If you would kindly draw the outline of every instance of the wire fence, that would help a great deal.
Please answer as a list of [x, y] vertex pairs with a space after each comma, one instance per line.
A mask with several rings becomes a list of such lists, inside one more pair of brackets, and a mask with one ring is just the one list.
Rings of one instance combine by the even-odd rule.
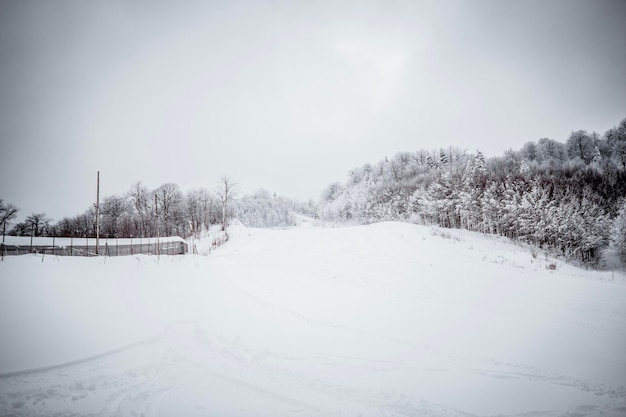
[[38, 254], [64, 256], [126, 256], [139, 254], [156, 255], [178, 255], [187, 253], [187, 244], [181, 237], [149, 238], [123, 239], [100, 239], [96, 248], [96, 239], [50, 238], [11, 237], [6, 243], [0, 243], [0, 257], [29, 254], [33, 253]]

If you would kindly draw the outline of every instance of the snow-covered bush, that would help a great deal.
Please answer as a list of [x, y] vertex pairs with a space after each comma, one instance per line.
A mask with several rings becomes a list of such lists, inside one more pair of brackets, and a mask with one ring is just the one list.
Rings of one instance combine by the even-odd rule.
[[274, 195], [265, 190], [260, 190], [252, 195], [247, 195], [241, 198], [234, 203], [234, 216], [242, 222], [247, 227], [267, 228], [278, 227], [287, 227], [296, 225], [296, 214], [302, 214], [313, 217], [315, 215], [316, 209], [311, 202], [307, 204], [297, 202], [287, 198]]

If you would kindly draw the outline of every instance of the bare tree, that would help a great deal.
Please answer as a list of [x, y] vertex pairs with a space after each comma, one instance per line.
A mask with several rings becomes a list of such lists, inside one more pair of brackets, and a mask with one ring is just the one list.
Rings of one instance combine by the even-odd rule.
[[567, 152], [570, 159], [579, 159], [588, 164], [593, 158], [594, 144], [592, 139], [587, 132], [583, 130], [578, 130], [580, 131], [572, 132], [566, 143]]
[[4, 241], [4, 237], [6, 233], [6, 226], [9, 221], [16, 217], [18, 210], [15, 206], [9, 203], [4, 203], [2, 199], [0, 199], [0, 225], [2, 226], [3, 234], [3, 243]]
[[221, 209], [218, 205], [218, 201], [208, 189], [200, 188], [187, 192], [185, 208], [187, 218], [186, 219], [187, 223], [191, 225], [191, 232], [198, 238], [202, 230], [209, 230], [210, 225], [220, 222]]
[[238, 184], [229, 177], [227, 176], [223, 176], [218, 180], [218, 185], [216, 189], [216, 193], [218, 197], [221, 204], [222, 213], [222, 217], [221, 221], [222, 225], [222, 230], [224, 231], [228, 224], [229, 210], [229, 204], [237, 197], [238, 193]]
[[141, 237], [147, 237], [150, 233], [150, 215], [151, 209], [149, 203], [149, 192], [147, 188], [139, 182], [136, 182], [131, 188], [127, 195], [131, 199], [132, 206], [138, 216], [137, 223], [137, 228]]
[[101, 213], [103, 216], [103, 230], [105, 235], [117, 236], [119, 230], [118, 225], [118, 221], [122, 215], [127, 211], [127, 203], [123, 198], [116, 196], [110, 196], [105, 198], [101, 206]]
[[185, 211], [189, 221], [191, 234], [197, 238], [199, 235], [201, 221], [200, 220], [201, 215], [200, 212], [200, 205], [197, 190], [192, 190], [186, 194], [185, 199]]
[[25, 231], [29, 234], [33, 236], [44, 236], [48, 233], [48, 229], [49, 225], [52, 220], [44, 213], [33, 213], [26, 217], [24, 222], [25, 226]]
[[606, 132], [605, 136], [607, 141], [608, 146], [612, 153], [613, 157], [616, 162], [621, 168], [626, 170], [626, 118], [620, 122], [618, 126], [613, 128]]
[[183, 197], [178, 185], [173, 183], [167, 183], [160, 186], [154, 193], [156, 196], [158, 214], [157, 218], [162, 221], [164, 228], [164, 233], [167, 235], [171, 235], [176, 228], [176, 232], [180, 232], [180, 216], [183, 211], [182, 209]]
[[95, 237], [96, 233], [96, 216], [95, 209], [92, 205], [92, 207], [88, 208], [86, 212], [76, 217], [76, 224], [78, 235], [84, 237]]
[[210, 191], [203, 188], [204, 189], [200, 189], [199, 196], [200, 203], [201, 207], [202, 219], [202, 223], [205, 229], [209, 230], [211, 224], [217, 224], [220, 219], [220, 209], [218, 200], [216, 198]]

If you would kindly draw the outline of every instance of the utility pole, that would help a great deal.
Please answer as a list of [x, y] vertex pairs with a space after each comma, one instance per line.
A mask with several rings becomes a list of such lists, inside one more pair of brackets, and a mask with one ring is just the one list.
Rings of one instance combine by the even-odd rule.
[[160, 234], [159, 225], [158, 202], [158, 197], [156, 192], [154, 198], [154, 202], [156, 221], [156, 249], [157, 255], [160, 255], [160, 251], [159, 232]]
[[96, 246], [95, 250], [96, 256], [98, 255], [99, 241], [99, 183], [100, 185], [99, 176], [99, 171], [97, 171], [97, 190], [96, 211]]

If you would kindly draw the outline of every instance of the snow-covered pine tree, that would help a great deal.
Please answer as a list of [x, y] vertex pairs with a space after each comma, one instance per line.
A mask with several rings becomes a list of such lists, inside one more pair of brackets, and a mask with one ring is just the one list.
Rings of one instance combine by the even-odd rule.
[[519, 174], [526, 177], [526, 176], [530, 176], [531, 172], [531, 170], [530, 168], [524, 159], [522, 159], [520, 163]]
[[477, 150], [477, 152], [474, 158], [474, 164], [473, 162], [474, 170], [475, 172], [483, 176], [486, 172], [486, 163], [485, 158], [483, 154], [480, 150]]

